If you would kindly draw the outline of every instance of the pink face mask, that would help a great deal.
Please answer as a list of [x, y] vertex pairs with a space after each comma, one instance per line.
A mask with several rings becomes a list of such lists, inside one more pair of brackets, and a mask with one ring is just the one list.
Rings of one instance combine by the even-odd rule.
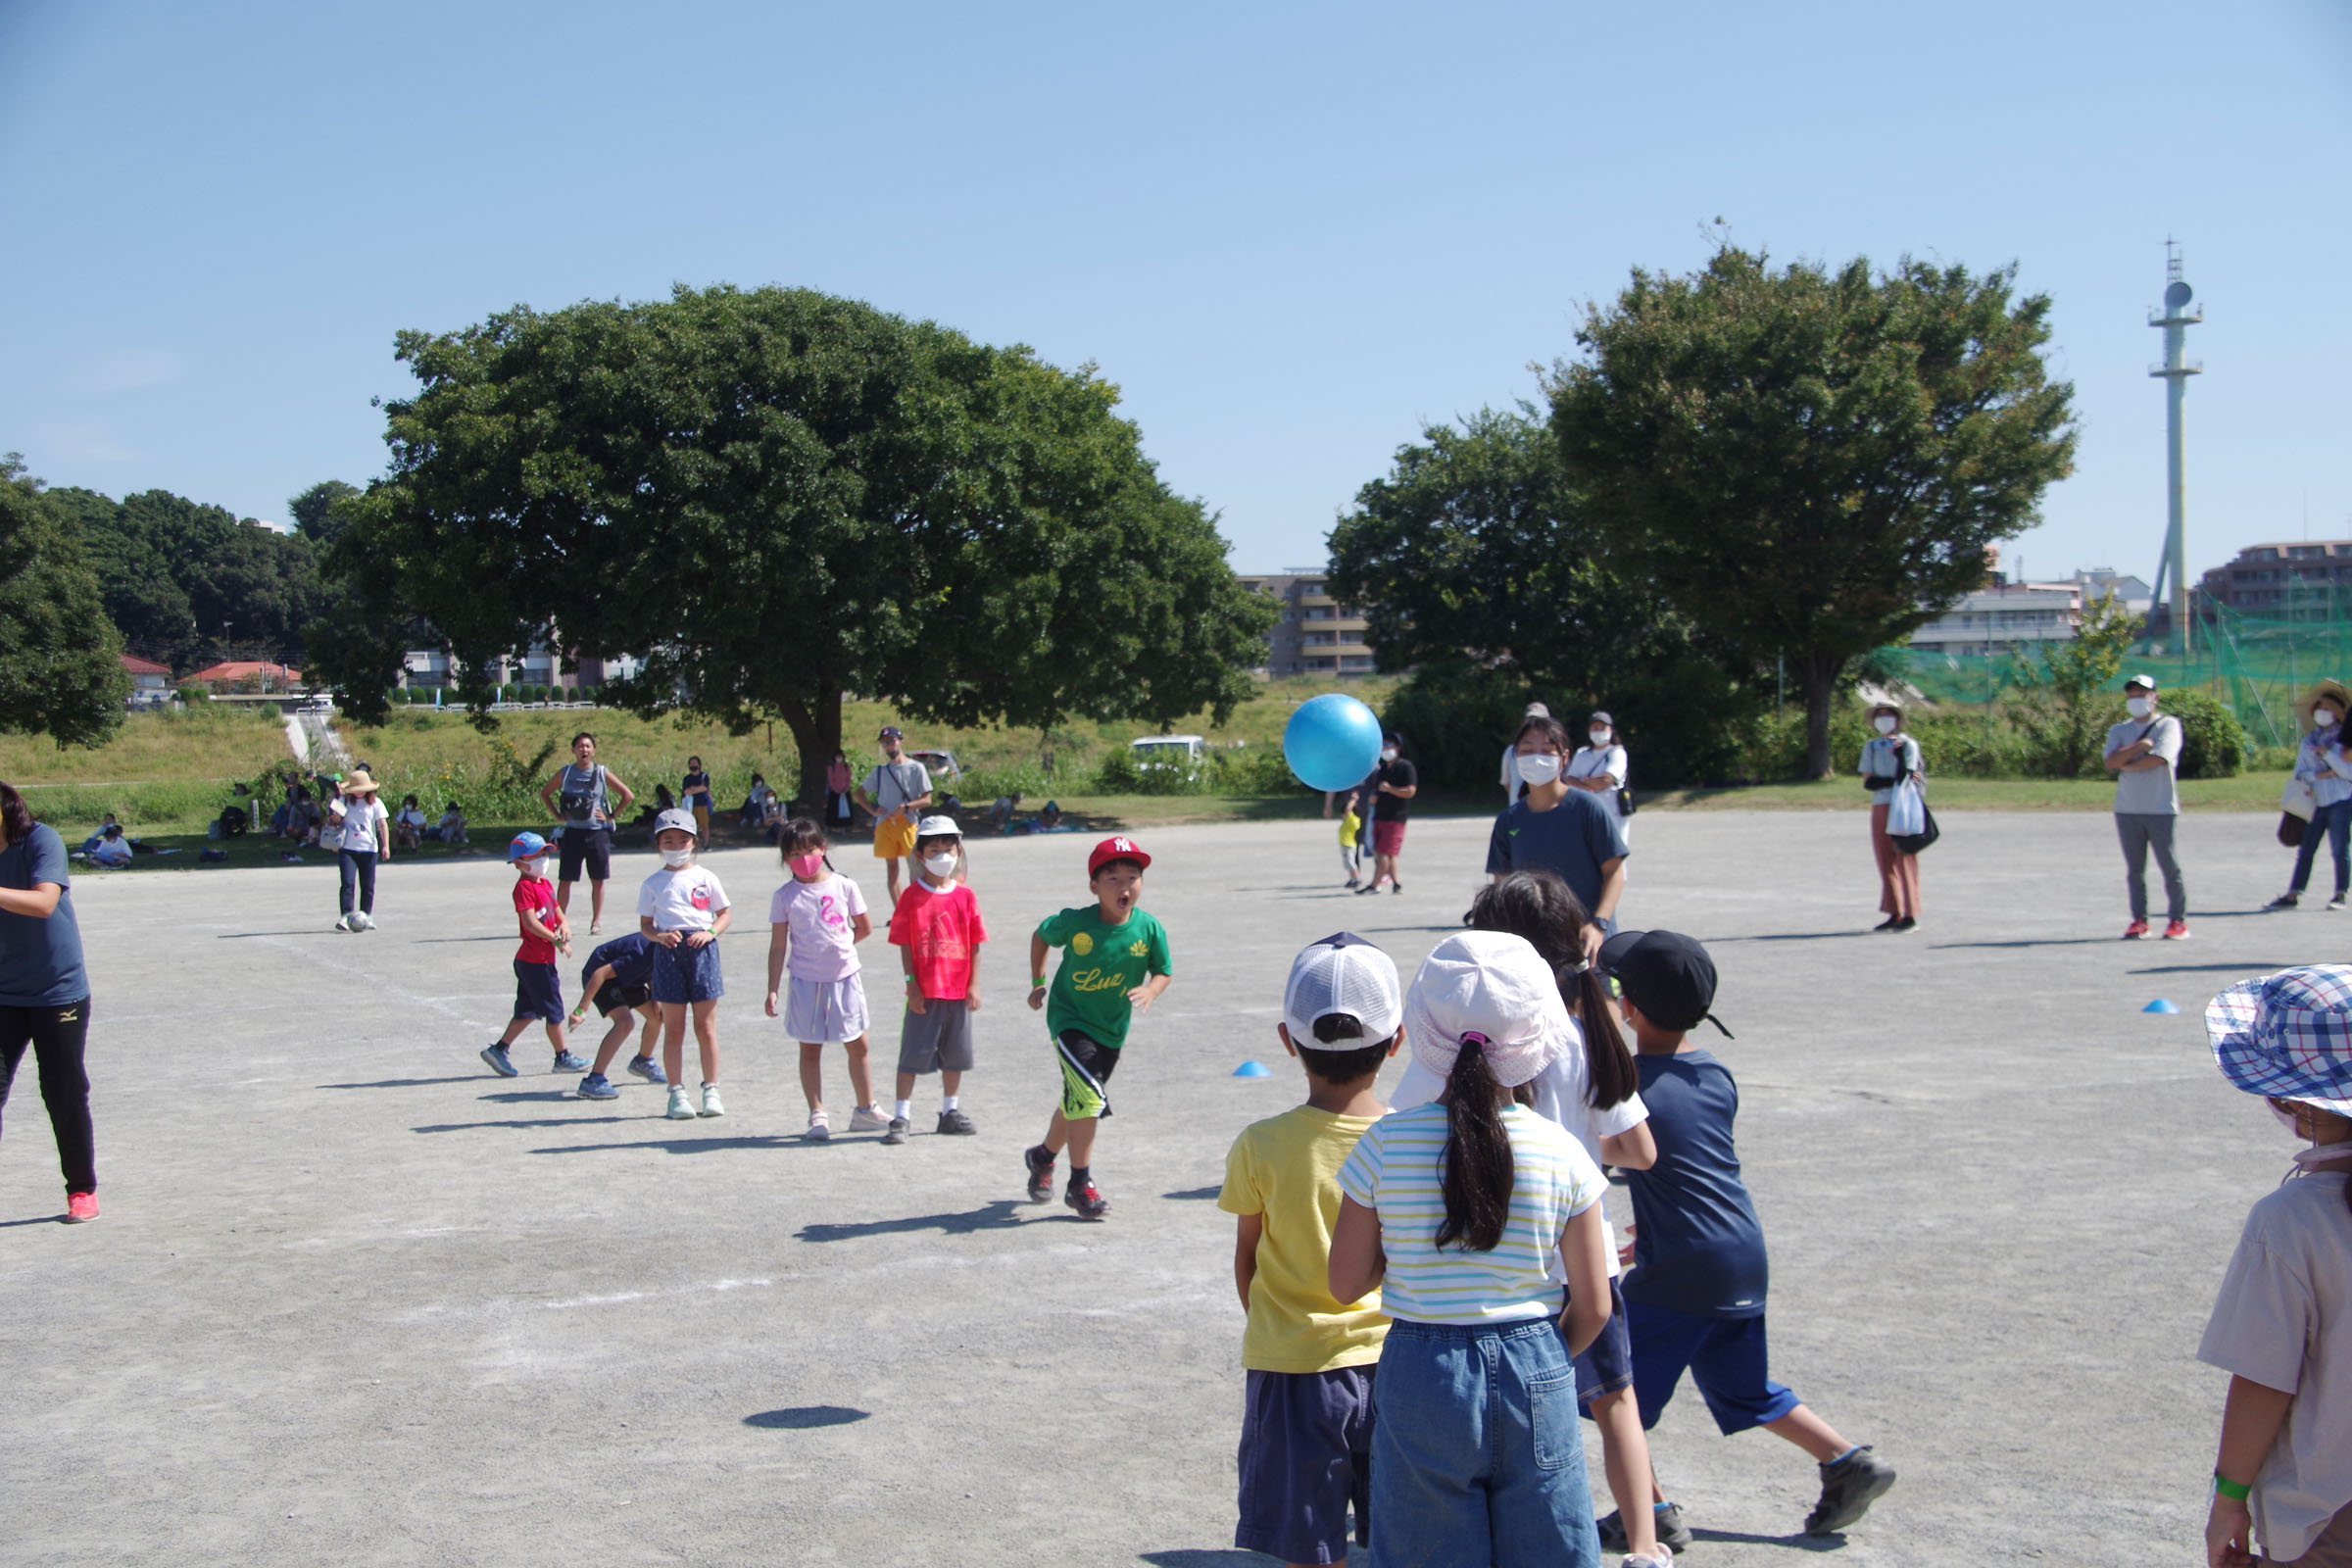
[[805, 880], [812, 880], [820, 874], [824, 865], [824, 856], [820, 853], [793, 857], [786, 862], [796, 877]]

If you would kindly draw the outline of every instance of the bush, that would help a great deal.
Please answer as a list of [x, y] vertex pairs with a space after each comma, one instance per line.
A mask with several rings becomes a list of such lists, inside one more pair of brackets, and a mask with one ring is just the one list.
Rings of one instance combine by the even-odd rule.
[[2161, 693], [2161, 708], [2180, 720], [2183, 732], [2183, 748], [2176, 776], [2184, 779], [2234, 777], [2244, 764], [2247, 749], [2244, 733], [2231, 708], [2207, 694], [2191, 691]]
[[[1558, 686], [1526, 682], [1515, 673], [1460, 664], [1424, 666], [1395, 692], [1383, 712], [1383, 724], [1404, 739], [1404, 757], [1415, 762], [1422, 784], [1451, 790], [1498, 789], [1499, 762], [1531, 701], [1543, 701], [1581, 746], [1586, 716], [1598, 707], [1613, 713], [1637, 791], [1696, 782], [1723, 782], [1755, 775], [1747, 742], [1754, 734], [1753, 700], [1713, 665], [1691, 659], [1616, 677], [1602, 702]], [[1763, 776], [1789, 776], [1801, 768], [1801, 743], [1795, 760]]]
[[192, 708], [212, 701], [212, 693], [200, 683], [190, 681], [181, 683], [176, 689], [180, 701]]

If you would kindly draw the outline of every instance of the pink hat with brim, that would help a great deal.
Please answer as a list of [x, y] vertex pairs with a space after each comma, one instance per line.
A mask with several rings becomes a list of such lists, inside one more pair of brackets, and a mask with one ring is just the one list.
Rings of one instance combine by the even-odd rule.
[[1465, 1039], [1480, 1038], [1489, 1066], [1499, 1084], [1513, 1088], [1537, 1078], [1557, 1056], [1571, 1036], [1570, 1020], [1551, 968], [1525, 938], [1504, 932], [1465, 931], [1448, 938], [1432, 951], [1417, 972], [1405, 1001], [1406, 1028], [1415, 1061], [1444, 1079], [1449, 1076]]

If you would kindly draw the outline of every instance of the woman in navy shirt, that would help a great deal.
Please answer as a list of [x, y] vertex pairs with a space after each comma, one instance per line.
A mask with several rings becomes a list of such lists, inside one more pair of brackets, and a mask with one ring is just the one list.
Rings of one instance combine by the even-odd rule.
[[66, 844], [53, 829], [34, 820], [17, 790], [0, 782], [0, 1109], [28, 1045], [34, 1054], [41, 1095], [50, 1118], [68, 1192], [67, 1223], [80, 1223], [98, 1216], [93, 1139], [84, 1057], [90, 1000], [77, 926], [70, 897]]

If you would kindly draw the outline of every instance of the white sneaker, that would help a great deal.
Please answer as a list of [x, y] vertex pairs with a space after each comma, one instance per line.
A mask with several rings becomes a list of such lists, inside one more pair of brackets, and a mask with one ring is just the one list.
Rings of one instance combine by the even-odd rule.
[[702, 1100], [700, 1115], [704, 1117], [717, 1117], [725, 1115], [724, 1108], [720, 1098], [718, 1086], [714, 1084], [705, 1084], [702, 1088]]
[[353, 916], [343, 915], [335, 922], [334, 929], [338, 931], [348, 933], [355, 932], [360, 928], [353, 923]]
[[697, 1116], [684, 1086], [673, 1085], [669, 1091], [665, 1115], [671, 1120], [693, 1120]]
[[830, 1131], [827, 1113], [821, 1109], [810, 1113], [808, 1126], [803, 1136], [806, 1141], [820, 1143], [829, 1141]]
[[849, 1131], [856, 1132], [887, 1131], [890, 1124], [889, 1119], [873, 1107], [861, 1106], [854, 1110]]

